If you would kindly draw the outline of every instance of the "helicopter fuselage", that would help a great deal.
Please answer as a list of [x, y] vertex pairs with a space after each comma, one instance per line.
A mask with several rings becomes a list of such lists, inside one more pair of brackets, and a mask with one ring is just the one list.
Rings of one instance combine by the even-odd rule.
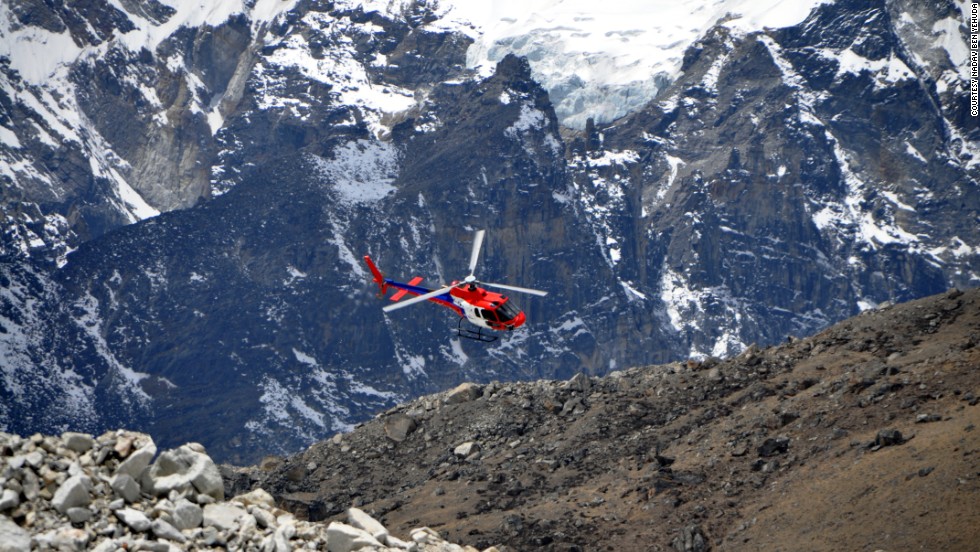
[[[428, 298], [428, 301], [450, 308], [476, 326], [501, 331], [512, 331], [525, 323], [526, 316], [509, 297], [485, 289], [473, 283], [455, 281], [445, 288], [445, 292]], [[389, 298], [397, 302], [407, 295], [417, 296], [435, 291], [418, 285], [423, 279], [417, 276], [408, 282], [401, 282], [385, 278], [373, 263], [369, 256], [364, 257], [380, 290], [379, 296], [385, 296], [390, 287], [399, 290]]]

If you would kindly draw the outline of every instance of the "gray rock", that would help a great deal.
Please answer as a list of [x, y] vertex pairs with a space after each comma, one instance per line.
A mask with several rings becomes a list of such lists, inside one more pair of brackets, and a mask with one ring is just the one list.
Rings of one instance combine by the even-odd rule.
[[22, 492], [26, 500], [32, 501], [38, 498], [40, 491], [40, 482], [33, 470], [27, 469], [29, 470], [23, 470], [21, 476]]
[[181, 498], [174, 505], [173, 515], [172, 513], [174, 527], [181, 530], [199, 528], [204, 520], [204, 510], [196, 504], [185, 498]]
[[574, 376], [563, 384], [564, 388], [571, 390], [585, 393], [591, 390], [592, 384], [591, 379], [586, 374], [579, 372]]
[[18, 525], [8, 517], [4, 515], [0, 515], [0, 552], [27, 552], [31, 550], [31, 537], [29, 532]]
[[182, 543], [185, 542], [186, 538], [177, 528], [164, 520], [158, 518], [151, 523], [151, 530], [154, 535], [160, 538]]
[[396, 442], [401, 442], [405, 440], [407, 436], [416, 430], [418, 425], [415, 419], [405, 414], [398, 413], [385, 418], [384, 430], [388, 438]]
[[66, 432], [62, 434], [61, 438], [66, 448], [79, 453], [83, 453], [91, 449], [95, 446], [95, 440], [91, 435], [82, 433], [70, 432]]
[[581, 397], [574, 397], [565, 402], [560, 412], [561, 417], [571, 414], [580, 414], [586, 411], [586, 407]]
[[758, 453], [760, 457], [771, 457], [779, 454], [783, 454], [787, 452], [791, 441], [788, 438], [780, 436], [780, 437], [766, 439], [758, 448]]
[[20, 503], [20, 493], [15, 490], [7, 488], [9, 489], [4, 489], [2, 495], [0, 495], [0, 512], [2, 512], [16, 508]]
[[896, 429], [887, 429], [879, 431], [873, 444], [874, 447], [884, 447], [904, 444], [906, 441], [900, 431]]
[[58, 488], [51, 501], [56, 510], [62, 514], [66, 514], [69, 508], [87, 506], [91, 501], [90, 490], [91, 492], [91, 481], [86, 475], [77, 475], [69, 478], [62, 484]]
[[151, 525], [150, 521], [144, 513], [130, 508], [122, 508], [115, 512], [116, 517], [127, 526], [134, 531], [139, 532], [144, 532], [150, 529]]
[[707, 541], [700, 527], [696, 525], [689, 525], [684, 528], [681, 533], [672, 542], [672, 546], [676, 552], [706, 552], [709, 548]]
[[122, 498], [130, 503], [138, 501], [141, 497], [139, 484], [127, 473], [117, 473], [110, 481], [110, 486], [117, 496]]
[[158, 496], [166, 494], [175, 489], [179, 490], [192, 486], [199, 492], [219, 500], [224, 500], [224, 486], [220, 473], [211, 458], [191, 445], [184, 445], [178, 448], [161, 453], [150, 469], [145, 472], [142, 481], [143, 489]]
[[73, 507], [68, 509], [67, 514], [72, 523], [77, 524], [88, 522], [92, 518], [93, 514], [90, 509], [81, 507]]
[[40, 450], [35, 450], [28, 453], [25, 457], [26, 464], [30, 466], [35, 469], [40, 467], [44, 462], [44, 453]]
[[249, 515], [245, 509], [235, 504], [223, 503], [207, 504], [203, 510], [203, 525], [206, 527], [213, 527], [221, 531], [227, 531], [234, 530], [239, 524], [239, 519], [245, 516]]

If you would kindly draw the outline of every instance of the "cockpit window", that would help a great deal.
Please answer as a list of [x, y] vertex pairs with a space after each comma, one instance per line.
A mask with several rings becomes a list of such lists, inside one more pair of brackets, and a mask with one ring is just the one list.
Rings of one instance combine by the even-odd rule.
[[500, 318], [500, 320], [505, 322], [513, 319], [519, 314], [519, 310], [509, 298], [497, 309], [497, 314]]
[[498, 320], [496, 313], [494, 311], [487, 309], [480, 309], [481, 316], [485, 319], [489, 321], [497, 322]]

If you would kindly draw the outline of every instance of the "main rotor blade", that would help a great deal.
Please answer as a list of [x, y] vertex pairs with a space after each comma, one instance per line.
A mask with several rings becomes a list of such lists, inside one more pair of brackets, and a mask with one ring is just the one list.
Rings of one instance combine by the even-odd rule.
[[539, 296], [546, 296], [548, 292], [539, 290], [508, 285], [503, 284], [493, 283], [480, 282], [480, 285], [488, 286], [508, 290], [529, 294]]
[[412, 305], [417, 303], [422, 302], [447, 292], [452, 286], [444, 286], [444, 287], [401, 301], [388, 305], [382, 308], [383, 312], [388, 312]]
[[482, 244], [484, 238], [485, 230], [479, 230], [475, 232], [474, 240], [469, 266], [469, 275], [474, 277], [476, 267]]

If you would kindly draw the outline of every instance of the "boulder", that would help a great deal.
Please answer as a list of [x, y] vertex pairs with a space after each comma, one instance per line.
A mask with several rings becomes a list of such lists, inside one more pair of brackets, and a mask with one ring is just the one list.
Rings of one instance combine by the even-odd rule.
[[0, 512], [2, 512], [16, 508], [20, 503], [19, 497], [20, 493], [11, 489], [4, 489], [0, 498]]
[[156, 537], [178, 542], [183, 542], [187, 539], [178, 529], [166, 521], [158, 518], [151, 523], [151, 531]]
[[379, 522], [365, 512], [357, 508], [350, 508], [347, 512], [347, 516], [349, 524], [354, 527], [362, 530], [368, 533], [380, 542], [386, 542], [389, 535], [388, 530]]
[[198, 505], [191, 502], [185, 498], [181, 498], [176, 502], [172, 512], [172, 520], [175, 527], [181, 530], [193, 529], [201, 526], [203, 521], [203, 509]]
[[68, 509], [67, 515], [73, 524], [81, 524], [91, 520], [93, 514], [90, 509], [81, 507], [73, 507]]
[[382, 549], [383, 545], [376, 539], [365, 531], [340, 522], [331, 522], [327, 529], [327, 548], [328, 552], [349, 552], [370, 547], [374, 549]]
[[134, 531], [139, 532], [144, 532], [150, 529], [151, 525], [150, 521], [144, 513], [131, 508], [123, 508], [115, 512], [116, 517], [127, 526]]
[[886, 429], [878, 432], [878, 433], [873, 444], [874, 447], [884, 447], [904, 444], [906, 440], [900, 431], [896, 429]]
[[66, 514], [69, 508], [87, 506], [91, 501], [90, 490], [91, 492], [91, 480], [86, 476], [81, 474], [70, 477], [61, 484], [55, 493], [51, 501], [52, 504], [59, 513]]
[[758, 453], [760, 457], [771, 457], [779, 454], [783, 454], [787, 452], [791, 441], [788, 438], [780, 436], [780, 437], [766, 439], [758, 448]]
[[388, 438], [396, 442], [401, 442], [405, 440], [407, 436], [416, 430], [418, 425], [415, 419], [405, 414], [398, 413], [385, 418], [384, 430]]
[[265, 490], [259, 488], [247, 493], [239, 495], [233, 498], [233, 500], [241, 503], [246, 506], [257, 505], [269, 509], [275, 507], [275, 500], [273, 496]]
[[232, 503], [217, 503], [206, 505], [203, 510], [203, 525], [206, 527], [213, 527], [221, 531], [230, 531], [236, 529], [240, 523], [240, 519], [248, 515], [247, 511], [240, 506]]
[[453, 452], [457, 456], [463, 458], [469, 457], [470, 455], [480, 451], [480, 447], [477, 443], [473, 442], [466, 442], [456, 446]]
[[156, 461], [143, 475], [142, 484], [144, 490], [158, 496], [164, 495], [173, 490], [185, 490], [191, 486], [200, 493], [218, 500], [224, 500], [224, 487], [220, 472], [210, 457], [191, 444], [187, 444], [160, 454]]
[[585, 393], [590, 391], [592, 386], [591, 379], [586, 374], [579, 372], [575, 376], [563, 383], [562, 387], [569, 390]]
[[79, 453], [83, 453], [91, 449], [95, 446], [95, 440], [91, 435], [82, 433], [70, 432], [66, 432], [61, 435], [61, 438], [66, 448]]
[[131, 503], [138, 501], [141, 495], [139, 484], [127, 473], [117, 473], [110, 481], [110, 486], [117, 496]]
[[482, 396], [482, 386], [469, 382], [461, 384], [447, 393], [444, 402], [447, 404], [455, 404], [467, 402], [474, 400]]
[[139, 480], [143, 473], [150, 464], [157, 452], [157, 448], [154, 442], [149, 438], [146, 444], [130, 454], [116, 469], [116, 474], [126, 474], [135, 480]]

